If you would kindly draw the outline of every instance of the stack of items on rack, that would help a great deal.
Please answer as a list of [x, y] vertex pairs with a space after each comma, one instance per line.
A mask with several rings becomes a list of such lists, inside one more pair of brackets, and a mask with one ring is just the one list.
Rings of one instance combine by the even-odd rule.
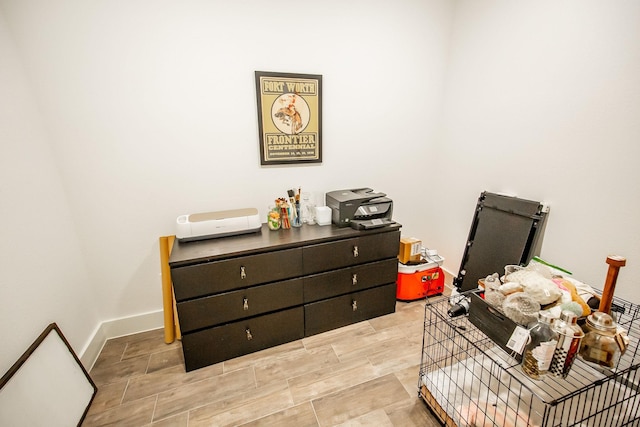
[[[620, 355], [624, 353], [629, 341], [626, 331], [616, 323], [611, 313], [612, 289], [615, 285], [615, 279], [604, 286], [607, 291], [601, 298], [592, 287], [569, 276], [570, 272], [547, 263], [535, 256], [526, 267], [511, 265], [505, 266], [505, 274], [500, 278], [496, 272], [479, 281], [480, 292], [472, 297], [469, 320], [508, 350], [514, 351], [522, 361], [522, 371], [533, 379], [542, 379], [548, 374], [566, 377], [576, 356], [581, 356], [585, 361], [610, 368], [614, 367]], [[515, 324], [509, 325], [501, 334], [496, 334], [490, 318], [478, 316], [478, 310], [485, 302]], [[520, 342], [508, 331], [515, 331], [516, 324], [529, 330], [527, 335]], [[607, 262], [617, 270], [624, 262], [620, 263], [620, 258], [609, 257]], [[579, 319], [582, 327], [578, 326]]]
[[440, 266], [444, 263], [444, 258], [437, 254], [437, 250], [429, 249], [422, 246], [422, 241], [416, 238], [410, 238], [402, 237], [400, 240], [400, 245], [398, 257], [398, 273], [396, 299], [402, 301], [411, 301], [441, 294], [444, 290], [444, 273]]
[[559, 318], [562, 310], [569, 310], [573, 312], [579, 317], [585, 316], [591, 313], [591, 308], [587, 302], [591, 302], [596, 308], [599, 303], [599, 299], [592, 287], [568, 276], [566, 270], [561, 270], [548, 265], [538, 257], [534, 257], [526, 267], [511, 265], [505, 266], [505, 274], [501, 278], [495, 273], [479, 281], [479, 286], [485, 290], [484, 298], [486, 302], [497, 308], [515, 322], [522, 325], [527, 325], [537, 321], [537, 313], [542, 309], [550, 311], [553, 318]]

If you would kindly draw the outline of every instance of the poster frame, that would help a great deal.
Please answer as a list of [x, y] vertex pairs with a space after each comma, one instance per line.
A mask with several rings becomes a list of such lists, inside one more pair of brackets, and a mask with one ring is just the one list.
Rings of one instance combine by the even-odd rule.
[[322, 163], [322, 75], [279, 72], [255, 71], [255, 75], [261, 166], [272, 165], [318, 163]]

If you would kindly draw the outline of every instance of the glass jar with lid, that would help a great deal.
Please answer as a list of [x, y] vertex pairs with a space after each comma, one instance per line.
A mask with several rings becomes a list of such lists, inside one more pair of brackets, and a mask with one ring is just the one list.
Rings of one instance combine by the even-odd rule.
[[268, 228], [271, 230], [279, 230], [281, 227], [281, 220], [280, 209], [276, 206], [268, 206], [267, 220]]
[[583, 327], [585, 334], [580, 347], [579, 355], [586, 361], [607, 367], [612, 368], [616, 366], [621, 355], [625, 352], [628, 339], [625, 334], [619, 331], [616, 323], [609, 314], [597, 311], [587, 317], [586, 321]]

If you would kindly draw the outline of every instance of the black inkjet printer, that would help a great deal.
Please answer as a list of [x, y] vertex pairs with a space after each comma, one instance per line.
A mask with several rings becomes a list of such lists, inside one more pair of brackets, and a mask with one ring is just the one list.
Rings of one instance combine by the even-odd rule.
[[384, 194], [375, 192], [370, 188], [360, 188], [356, 189], [338, 190], [326, 193], [326, 204], [332, 209], [332, 222], [339, 227], [343, 227], [350, 226], [355, 229], [369, 229], [387, 226], [396, 223], [392, 219], [393, 201]]

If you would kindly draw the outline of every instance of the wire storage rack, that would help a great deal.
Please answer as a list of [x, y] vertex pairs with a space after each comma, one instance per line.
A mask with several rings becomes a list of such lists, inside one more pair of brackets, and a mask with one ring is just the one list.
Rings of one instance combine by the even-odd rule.
[[603, 368], [577, 357], [567, 378], [550, 376], [541, 381], [532, 380], [523, 373], [518, 362], [469, 321], [467, 316], [451, 317], [446, 313], [451, 305], [447, 296], [427, 300], [425, 307], [423, 341], [418, 390], [419, 395], [446, 427], [483, 427], [488, 426], [511, 427], [534, 427], [606, 426], [611, 427], [640, 426], [640, 306], [615, 298], [614, 303], [617, 324], [626, 330], [630, 340], [628, 347], [613, 369]]

